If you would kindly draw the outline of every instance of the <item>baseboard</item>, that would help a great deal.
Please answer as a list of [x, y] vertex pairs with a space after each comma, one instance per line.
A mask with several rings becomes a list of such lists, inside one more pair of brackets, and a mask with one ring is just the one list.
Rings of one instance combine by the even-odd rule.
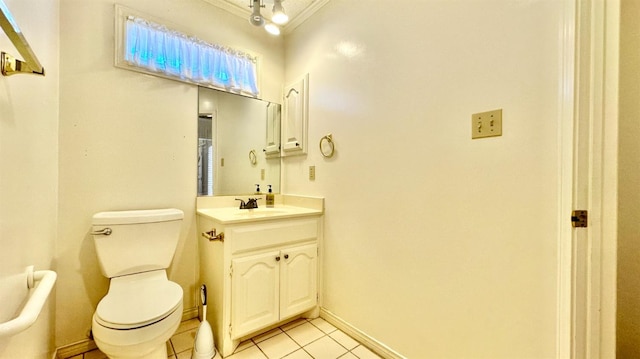
[[[71, 344], [57, 348], [55, 353], [53, 357], [55, 359], [65, 359], [69, 358], [97, 349], [97, 345], [95, 343], [92, 339], [84, 339], [84, 340]], [[193, 319], [198, 317], [198, 307], [194, 307], [183, 311], [182, 317], [182, 321]]]
[[324, 308], [320, 308], [320, 317], [322, 318], [359, 342], [380, 356], [386, 359], [408, 359], [386, 345], [358, 329], [339, 317]]
[[84, 339], [84, 340], [58, 348], [56, 351], [55, 359], [65, 359], [69, 358], [97, 349], [97, 345], [95, 343], [92, 339]]
[[194, 308], [187, 309], [183, 311], [183, 313], [181, 321], [185, 321], [199, 317], [199, 308], [197, 307], [192, 307]]

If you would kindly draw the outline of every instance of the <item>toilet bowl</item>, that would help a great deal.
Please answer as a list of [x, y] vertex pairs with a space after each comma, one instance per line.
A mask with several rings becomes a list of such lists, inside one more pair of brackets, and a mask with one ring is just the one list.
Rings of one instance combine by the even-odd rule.
[[132, 275], [112, 279], [108, 293], [100, 302], [93, 317], [92, 328], [95, 341], [101, 351], [110, 358], [167, 358], [166, 343], [175, 332], [179, 325], [182, 317], [183, 301], [183, 292], [181, 286], [167, 280], [166, 271], [162, 270]]
[[108, 294], [99, 301], [92, 320], [92, 331], [94, 339], [99, 349], [110, 358], [116, 359], [153, 358], [167, 358], [166, 343], [176, 331], [181, 321], [183, 309], [183, 290], [179, 285], [167, 279], [166, 269], [171, 262], [176, 246], [183, 214], [180, 210], [155, 210], [104, 212], [93, 215], [93, 233], [96, 246], [96, 250], [103, 274], [111, 279]]

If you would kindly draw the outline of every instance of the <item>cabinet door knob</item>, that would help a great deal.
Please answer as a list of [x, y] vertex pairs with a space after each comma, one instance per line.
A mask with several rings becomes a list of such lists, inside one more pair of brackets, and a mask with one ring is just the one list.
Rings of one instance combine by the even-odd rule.
[[288, 259], [289, 257], [288, 253], [287, 255], [286, 253], [284, 256], [285, 259]]
[[275, 259], [276, 261], [280, 261], [281, 257], [279, 256], [278, 255]]

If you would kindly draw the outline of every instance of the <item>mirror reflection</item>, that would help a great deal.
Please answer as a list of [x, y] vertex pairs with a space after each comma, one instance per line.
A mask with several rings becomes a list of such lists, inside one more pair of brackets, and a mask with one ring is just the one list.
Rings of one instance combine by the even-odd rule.
[[272, 186], [273, 193], [280, 193], [280, 121], [281, 105], [207, 88], [199, 87], [198, 120], [198, 196], [244, 195], [256, 193], [257, 186], [262, 193], [267, 193], [268, 185]]

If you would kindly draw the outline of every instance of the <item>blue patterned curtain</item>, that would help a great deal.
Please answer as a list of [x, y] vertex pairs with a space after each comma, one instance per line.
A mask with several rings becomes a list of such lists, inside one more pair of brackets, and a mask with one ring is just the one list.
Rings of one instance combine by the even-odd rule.
[[126, 21], [125, 59], [130, 65], [202, 85], [223, 88], [230, 92], [242, 93], [257, 96], [259, 92], [257, 84], [256, 59], [248, 54], [233, 50], [222, 46], [214, 45], [205, 42], [140, 18], [129, 16]]

